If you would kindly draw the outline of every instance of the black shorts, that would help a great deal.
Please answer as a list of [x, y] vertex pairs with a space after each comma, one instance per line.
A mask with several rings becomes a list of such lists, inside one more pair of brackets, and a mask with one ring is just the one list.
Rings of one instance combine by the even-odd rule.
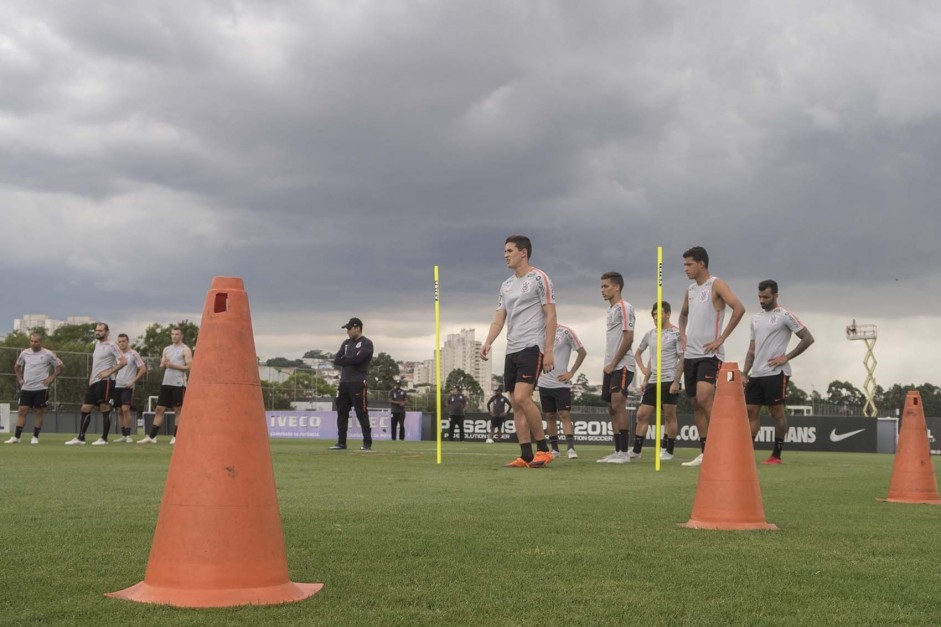
[[556, 413], [562, 411], [571, 411], [571, 388], [566, 387], [552, 388], [544, 388], [540, 387], [539, 391], [542, 410], [547, 413]]
[[541, 370], [543, 356], [537, 346], [531, 346], [515, 353], [506, 354], [504, 372], [504, 389], [508, 392], [513, 392], [517, 382], [529, 384], [535, 386]]
[[785, 401], [788, 378], [783, 372], [777, 374], [764, 377], [755, 377], [749, 378], [745, 388], [745, 395], [746, 405], [760, 405], [769, 406], [783, 405]]
[[610, 403], [614, 393], [626, 394], [635, 374], [625, 367], [614, 371], [610, 374], [604, 373], [602, 388], [602, 400]]
[[86, 391], [83, 402], [86, 405], [96, 405], [109, 404], [111, 400], [111, 391], [114, 383], [109, 379], [104, 379], [95, 382], [89, 385]]
[[491, 428], [496, 429], [501, 429], [506, 419], [506, 416], [501, 416], [497, 417], [491, 417], [490, 420]]
[[717, 373], [721, 367], [722, 363], [717, 357], [705, 357], [696, 359], [686, 359], [684, 362], [684, 383], [688, 397], [692, 398], [696, 396], [697, 383], [703, 381], [712, 385], [716, 384]]
[[184, 400], [186, 387], [182, 386], [161, 385], [156, 406], [165, 407], [182, 407]]
[[114, 405], [119, 407], [122, 406], [129, 406], [133, 403], [134, 387], [115, 387], [112, 396]]
[[42, 389], [40, 390], [20, 390], [19, 397], [18, 406], [23, 407], [23, 406], [38, 409], [46, 408], [47, 396], [47, 389]]
[[[665, 381], [660, 382], [661, 390], [661, 403], [664, 405], [676, 405], [678, 394], [671, 394], [670, 389], [673, 382]], [[656, 382], [646, 385], [640, 405], [646, 405], [656, 407]]]

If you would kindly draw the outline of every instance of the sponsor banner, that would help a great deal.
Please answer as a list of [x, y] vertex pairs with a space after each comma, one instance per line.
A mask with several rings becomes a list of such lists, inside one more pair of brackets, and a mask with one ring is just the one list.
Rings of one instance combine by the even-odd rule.
[[[877, 452], [877, 419], [864, 417], [836, 417], [788, 416], [789, 429], [785, 441], [785, 449], [792, 450], [844, 451], [851, 452]], [[609, 418], [602, 414], [572, 414], [572, 421], [576, 444], [612, 444], [612, 433]], [[484, 440], [489, 436], [490, 428], [489, 415], [468, 413], [464, 421], [466, 440]], [[677, 447], [699, 447], [699, 433], [691, 415], [679, 415], [678, 420]], [[771, 417], [763, 414], [759, 431], [754, 445], [757, 450], [772, 449], [775, 435]], [[515, 425], [511, 419], [504, 422], [504, 439], [516, 442]], [[655, 427], [651, 424], [647, 429], [646, 446], [654, 444]], [[445, 418], [442, 422], [442, 434], [446, 436], [450, 421]], [[543, 426], [547, 429], [547, 423], [543, 419]], [[562, 439], [561, 425], [558, 433]]]
[[[267, 411], [266, 416], [268, 432], [271, 438], [320, 439], [337, 441], [337, 411]], [[372, 440], [391, 440], [391, 414], [387, 409], [369, 410]], [[421, 440], [421, 412], [405, 412], [405, 434], [407, 440]], [[362, 440], [362, 431], [354, 412], [351, 412], [347, 436], [349, 440]]]
[[926, 417], [926, 422], [928, 431], [929, 447], [932, 455], [941, 455], [941, 417]]

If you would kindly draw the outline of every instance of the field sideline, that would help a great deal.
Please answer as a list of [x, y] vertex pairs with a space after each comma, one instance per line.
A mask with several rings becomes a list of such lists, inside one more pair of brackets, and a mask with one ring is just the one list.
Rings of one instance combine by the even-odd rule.
[[69, 435], [47, 434], [40, 445], [17, 444], [0, 448], [4, 538], [0, 546], [0, 625], [430, 625], [905, 624], [937, 625], [941, 611], [941, 507], [878, 503], [887, 494], [892, 455], [785, 452], [783, 467], [758, 467], [767, 519], [782, 528], [780, 532], [722, 532], [689, 530], [676, 526], [689, 518], [699, 469], [678, 466], [697, 452], [683, 449], [656, 474], [649, 449], [641, 461], [624, 466], [595, 464], [610, 448], [580, 446], [580, 460], [561, 459], [542, 470], [500, 468], [519, 453], [514, 444], [445, 443], [444, 465], [436, 467], [434, 442], [377, 442], [374, 454], [326, 451], [327, 441], [271, 441], [291, 577], [296, 582], [324, 582], [326, 589], [305, 602], [281, 606], [186, 611], [106, 599], [102, 595], [143, 580], [171, 450], [164, 437], [158, 446], [62, 447]]

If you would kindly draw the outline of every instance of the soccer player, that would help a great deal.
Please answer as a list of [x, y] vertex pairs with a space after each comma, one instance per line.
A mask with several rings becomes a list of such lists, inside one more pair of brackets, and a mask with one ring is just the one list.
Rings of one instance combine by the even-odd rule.
[[[678, 323], [684, 354], [684, 382], [687, 394], [692, 403], [695, 422], [700, 436], [701, 454], [682, 466], [701, 466], [705, 448], [708, 429], [715, 393], [716, 377], [724, 357], [723, 344], [744, 316], [745, 308], [725, 281], [710, 274], [708, 253], [702, 246], [696, 246], [683, 253], [685, 274], [692, 281], [685, 294]], [[732, 313], [728, 324], [722, 328], [727, 307], [732, 309]]]
[[118, 346], [128, 362], [117, 374], [114, 391], [114, 404], [118, 407], [122, 437], [117, 440], [119, 442], [132, 443], [131, 430], [131, 407], [136, 383], [147, 373], [147, 368], [138, 352], [130, 347], [128, 335], [123, 333], [118, 335]]
[[398, 429], [399, 439], [404, 441], [405, 437], [405, 417], [408, 398], [407, 392], [401, 388], [401, 381], [396, 381], [394, 389], [390, 391], [389, 396], [391, 408], [391, 440], [397, 440], [397, 427]]
[[[665, 432], [665, 445], [660, 452], [660, 459], [666, 461], [673, 459], [677, 428], [676, 402], [683, 368], [683, 359], [678, 328], [672, 325], [670, 319], [671, 307], [668, 302], [662, 301], [661, 327], [660, 328], [663, 371], [660, 384]], [[635, 360], [645, 376], [643, 395], [636, 419], [634, 446], [630, 453], [632, 459], [640, 458], [650, 418], [656, 408], [657, 379], [658, 375], [656, 359], [657, 341], [657, 329], [651, 329], [642, 339], [635, 353]], [[643, 354], [649, 347], [650, 353], [650, 368], [643, 366]], [[655, 326], [657, 323], [657, 304], [655, 302], [651, 312]]]
[[19, 443], [29, 409], [33, 409], [34, 419], [34, 428], [30, 444], [39, 444], [39, 436], [43, 423], [44, 410], [46, 406], [48, 387], [64, 370], [64, 366], [60, 359], [50, 350], [42, 347], [42, 335], [33, 332], [29, 339], [29, 348], [23, 350], [17, 358], [14, 368], [20, 390], [18, 405], [18, 417], [14, 435], [3, 443], [8, 444]]
[[96, 344], [93, 352], [91, 373], [81, 410], [81, 420], [79, 434], [64, 444], [69, 445], [84, 445], [87, 431], [90, 425], [92, 412], [97, 405], [103, 420], [103, 432], [101, 437], [91, 444], [94, 446], [107, 445], [111, 424], [111, 399], [114, 376], [127, 363], [123, 354], [114, 342], [109, 339], [109, 325], [100, 322], [95, 325]]
[[177, 432], [182, 416], [182, 406], [184, 401], [187, 382], [187, 373], [191, 369], [193, 357], [191, 349], [183, 343], [183, 331], [178, 327], [172, 327], [171, 332], [171, 345], [163, 350], [160, 365], [164, 369], [164, 375], [157, 402], [153, 424], [149, 434], [136, 443], [141, 444], [149, 444], [156, 443], [156, 438], [160, 428], [164, 422], [166, 410], [172, 407], [174, 414], [174, 433], [169, 443], [174, 445]]
[[459, 427], [460, 441], [464, 442], [465, 438], [464, 420], [467, 401], [466, 396], [462, 394], [462, 389], [458, 386], [454, 386], [446, 401], [448, 407], [449, 423], [449, 440], [454, 441], [454, 435], [455, 427]]
[[[781, 454], [788, 427], [784, 406], [788, 381], [791, 374], [790, 361], [802, 353], [815, 341], [808, 328], [791, 312], [778, 304], [778, 284], [773, 280], [764, 280], [758, 284], [758, 298], [762, 311], [752, 317], [750, 332], [750, 342], [743, 370], [746, 405], [753, 438], [757, 436], [759, 429], [759, 413], [762, 405], [767, 406], [774, 422], [775, 436], [773, 452], [762, 464], [781, 464]], [[801, 340], [792, 351], [786, 352], [792, 332]]]
[[635, 364], [630, 349], [633, 342], [636, 317], [634, 309], [621, 295], [624, 284], [622, 274], [615, 272], [606, 272], [601, 277], [601, 295], [609, 304], [606, 319], [606, 335], [602, 392], [602, 399], [609, 403], [609, 413], [611, 421], [615, 452], [599, 459], [598, 463], [626, 464], [630, 462], [629, 449], [629, 439], [630, 420], [626, 407], [627, 393], [634, 376]]
[[490, 433], [486, 443], [490, 444], [499, 439], [503, 432], [503, 426], [506, 416], [509, 400], [504, 396], [502, 385], [496, 389], [493, 395], [487, 402], [487, 408], [490, 415]]
[[[521, 451], [521, 456], [504, 466], [519, 468], [541, 468], [552, 461], [542, 424], [541, 412], [532, 399], [532, 394], [540, 373], [551, 371], [554, 365], [554, 356], [551, 350], [544, 353], [546, 347], [552, 347], [557, 326], [554, 289], [550, 279], [544, 272], [531, 265], [532, 244], [528, 236], [512, 235], [505, 240], [504, 255], [507, 267], [515, 272], [501, 286], [497, 309], [486, 340], [481, 346], [480, 355], [483, 360], [488, 359], [492, 345], [506, 324], [507, 328], [507, 344], [504, 371], [504, 386], [511, 395], [515, 426]], [[536, 439], [537, 453], [532, 452], [532, 438]]]
[[341, 366], [341, 374], [336, 397], [338, 441], [329, 450], [345, 450], [347, 446], [347, 438], [350, 410], [354, 409], [363, 434], [362, 451], [371, 451], [372, 444], [371, 427], [369, 422], [367, 402], [367, 376], [374, 349], [373, 343], [363, 335], [363, 323], [359, 318], [353, 317], [342, 328], [346, 329], [348, 337], [342, 344], [334, 359], [334, 365]]
[[[553, 346], [555, 367], [552, 371], [542, 374], [538, 380], [541, 408], [546, 414], [553, 459], [560, 457], [558, 431], [558, 420], [561, 420], [567, 446], [567, 455], [569, 459], [578, 459], [574, 446], [574, 433], [570, 415], [572, 395], [572, 379], [588, 353], [573, 330], [558, 323]], [[567, 370], [572, 350], [576, 351], [577, 356], [572, 369]]]

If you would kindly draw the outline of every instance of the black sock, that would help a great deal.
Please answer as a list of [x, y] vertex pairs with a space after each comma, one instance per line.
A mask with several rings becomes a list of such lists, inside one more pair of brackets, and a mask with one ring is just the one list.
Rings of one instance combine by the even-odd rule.
[[567, 448], [570, 449], [574, 449], [574, 435], [566, 435], [565, 438], [566, 438]]
[[152, 440], [154, 437], [155, 439], [158, 434], [160, 429], [160, 425], [156, 425], [154, 426], [153, 426], [150, 432], [149, 436]]
[[536, 442], [537, 446], [537, 450], [541, 452], [549, 452], [549, 447], [545, 438]]
[[84, 411], [81, 415], [80, 431], [77, 439], [84, 441], [86, 432], [89, 426], [90, 426], [91, 416], [90, 412], [85, 414]]
[[667, 453], [672, 454], [674, 453], [675, 442], [675, 438], [666, 437], [666, 449]]
[[559, 438], [556, 436], [551, 436], [550, 435], [549, 440], [552, 450], [558, 452], [559, 450], [558, 441], [559, 443]]
[[102, 412], [103, 425], [103, 429], [102, 440], [107, 441], [111, 426], [111, 411]]
[[629, 448], [629, 430], [621, 430], [618, 435], [620, 439], [620, 450], [623, 452], [628, 452]]
[[521, 453], [520, 457], [525, 461], [530, 462], [534, 459], [534, 456], [531, 443], [520, 443]]
[[33, 433], [33, 437], [38, 438], [41, 431], [41, 427], [34, 427]]
[[703, 454], [706, 446], [706, 439], [705, 437], [701, 437], [700, 439], [701, 447], [701, 451]]
[[636, 454], [640, 454], [642, 450], [644, 443], [645, 439], [643, 436], [635, 435], [634, 439], [634, 443], [633, 452]]
[[19, 439], [22, 433], [24, 427], [18, 426], [17, 426], [15, 430], [15, 438]]
[[784, 440], [783, 438], [775, 438], [774, 442], [774, 446], [772, 456], [780, 459], [782, 451]]
[[178, 426], [174, 425], [173, 437], [176, 437], [177, 433]]
[[614, 433], [612, 437], [614, 442], [615, 451], [617, 452], [621, 452], [620, 443], [620, 438], [618, 433]]

